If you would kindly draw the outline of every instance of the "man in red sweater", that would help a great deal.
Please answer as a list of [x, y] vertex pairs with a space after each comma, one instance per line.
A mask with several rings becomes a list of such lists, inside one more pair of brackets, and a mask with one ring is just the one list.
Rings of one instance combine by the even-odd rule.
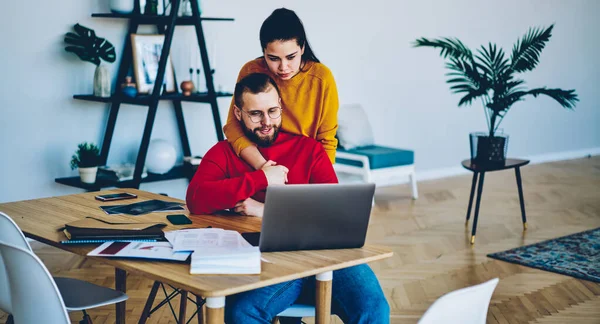
[[263, 213], [263, 204], [267, 186], [277, 184], [337, 183], [337, 178], [331, 163], [321, 144], [312, 138], [292, 134], [280, 131], [282, 120], [282, 111], [278, 87], [270, 77], [264, 74], [255, 73], [248, 76], [239, 82], [235, 90], [235, 114], [245, 132], [246, 136], [258, 146], [259, 151], [268, 161], [265, 167], [257, 171], [236, 155], [230, 144], [226, 141], [219, 142], [206, 153], [188, 188], [186, 199], [189, 210], [194, 214], [210, 214], [222, 209], [229, 209], [244, 215], [261, 217]]
[[[282, 115], [279, 92], [276, 84], [268, 75], [256, 73], [247, 76], [238, 82], [234, 92], [235, 114], [245, 132], [246, 136], [258, 146], [259, 151], [269, 162], [260, 170], [256, 170], [237, 156], [228, 141], [220, 141], [206, 153], [188, 188], [186, 199], [189, 210], [194, 214], [206, 214], [225, 209], [230, 209], [243, 215], [263, 216], [265, 192], [268, 185], [278, 184], [337, 183], [337, 179], [331, 163], [321, 144], [314, 139], [280, 131]], [[347, 323], [389, 323], [390, 309], [376, 276], [366, 263], [333, 272], [331, 311]], [[226, 298], [225, 321], [229, 324], [243, 323], [247, 324], [270, 323], [272, 319], [295, 302], [314, 304], [315, 288], [315, 277], [312, 276], [233, 295]], [[281, 323], [300, 323], [299, 319], [280, 319]]]

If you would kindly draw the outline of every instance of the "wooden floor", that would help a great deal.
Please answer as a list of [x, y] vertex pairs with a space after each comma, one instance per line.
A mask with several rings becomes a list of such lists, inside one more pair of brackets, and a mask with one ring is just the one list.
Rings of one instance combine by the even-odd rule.
[[[512, 264], [488, 258], [486, 254], [590, 229], [600, 227], [600, 157], [527, 166], [522, 169], [523, 182], [529, 228], [523, 233], [514, 172], [508, 171], [490, 173], [486, 176], [475, 246], [469, 245], [470, 227], [465, 227], [465, 215], [472, 175], [467, 175], [419, 183], [420, 198], [414, 202], [409, 199], [410, 190], [407, 185], [378, 189], [368, 236], [369, 243], [387, 245], [396, 252], [393, 258], [371, 264], [381, 283], [392, 310], [391, 323], [416, 323], [431, 303], [447, 292], [498, 277], [500, 282], [492, 298], [487, 323], [600, 323], [600, 284], [584, 281], [561, 275]], [[82, 278], [98, 284], [114, 287], [113, 269], [51, 247], [35, 244], [34, 249], [54, 275]], [[141, 313], [152, 282], [130, 273], [128, 281], [127, 323], [136, 323]], [[114, 306], [89, 311], [95, 324], [114, 323]], [[163, 307], [150, 318], [149, 323], [174, 323], [169, 307]], [[75, 313], [70, 316], [74, 324], [80, 319], [80, 313]], [[6, 314], [0, 314], [0, 324], [6, 320]], [[341, 323], [335, 316], [333, 323]]]

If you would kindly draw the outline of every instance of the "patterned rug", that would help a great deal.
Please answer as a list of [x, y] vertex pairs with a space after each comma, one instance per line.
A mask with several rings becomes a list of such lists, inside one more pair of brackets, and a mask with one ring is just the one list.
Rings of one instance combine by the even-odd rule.
[[595, 229], [582, 232], [541, 242], [534, 244], [496, 253], [488, 254], [488, 257], [556, 273], [562, 274], [589, 281], [600, 282], [600, 227]]

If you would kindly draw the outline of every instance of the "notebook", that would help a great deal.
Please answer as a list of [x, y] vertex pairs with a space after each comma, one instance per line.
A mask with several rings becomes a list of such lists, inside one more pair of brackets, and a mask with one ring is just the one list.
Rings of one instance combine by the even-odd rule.
[[66, 244], [81, 243], [92, 243], [109, 241], [128, 240], [143, 240], [148, 241], [153, 240], [155, 241], [164, 239], [164, 234], [162, 230], [167, 224], [156, 222], [152, 223], [130, 222], [125, 223], [121, 222], [113, 222], [91, 217], [86, 218], [65, 224], [64, 232], [69, 240], [61, 242]]

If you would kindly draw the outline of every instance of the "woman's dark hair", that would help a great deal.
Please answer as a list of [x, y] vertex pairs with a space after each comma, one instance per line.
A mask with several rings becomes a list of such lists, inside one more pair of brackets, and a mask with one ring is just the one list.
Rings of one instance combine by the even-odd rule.
[[257, 94], [269, 91], [272, 86], [277, 92], [278, 96], [280, 96], [280, 91], [277, 85], [273, 79], [269, 76], [265, 74], [261, 73], [251, 73], [243, 78], [236, 84], [234, 92], [234, 101], [236, 106], [241, 109], [244, 105], [243, 100], [243, 94], [248, 93]]
[[271, 15], [265, 19], [260, 30], [260, 39], [262, 50], [264, 51], [269, 43], [276, 41], [287, 41], [295, 39], [300, 48], [304, 46], [304, 53], [302, 56], [302, 61], [313, 61], [318, 63], [320, 62], [316, 57], [310, 46], [306, 36], [305, 30], [301, 21], [294, 11], [284, 8], [280, 8], [273, 11]]

